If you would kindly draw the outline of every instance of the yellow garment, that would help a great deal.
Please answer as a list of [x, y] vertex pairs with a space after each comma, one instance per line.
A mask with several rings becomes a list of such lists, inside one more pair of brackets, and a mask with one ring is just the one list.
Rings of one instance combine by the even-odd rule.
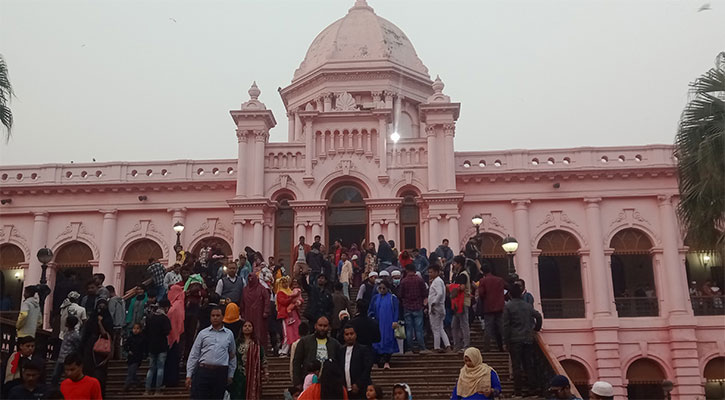
[[457, 394], [461, 397], [465, 398], [473, 395], [479, 392], [483, 392], [491, 389], [491, 372], [494, 370], [488, 365], [483, 363], [482, 356], [479, 350], [473, 346], [465, 350], [464, 356], [467, 356], [473, 364], [473, 368], [465, 365], [461, 368], [457, 384]]
[[239, 321], [240, 317], [239, 308], [236, 303], [229, 303], [226, 307], [223, 322], [229, 324]]
[[277, 293], [282, 292], [289, 296], [293, 293], [289, 286], [291, 280], [289, 276], [284, 276], [277, 279], [275, 285], [278, 289], [274, 292]]

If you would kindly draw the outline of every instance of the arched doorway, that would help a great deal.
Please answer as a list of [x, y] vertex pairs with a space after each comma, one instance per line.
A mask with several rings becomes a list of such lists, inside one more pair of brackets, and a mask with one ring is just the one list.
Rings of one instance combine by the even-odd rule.
[[295, 264], [291, 254], [292, 248], [297, 242], [297, 238], [294, 237], [294, 218], [295, 214], [289, 203], [292, 198], [288, 197], [283, 197], [277, 200], [279, 205], [275, 214], [274, 255], [277, 260], [282, 259], [285, 264], [291, 266]]
[[570, 233], [562, 230], [555, 230], [547, 233], [540, 239], [537, 247], [541, 250], [538, 262], [539, 280], [542, 306], [542, 310], [545, 318], [585, 318], [585, 309], [582, 286], [579, 250], [580, 245], [576, 238]]
[[496, 234], [484, 232], [485, 233], [481, 233], [481, 252], [482, 264], [486, 263], [491, 266], [491, 269], [494, 275], [506, 279], [508, 278], [508, 269], [507, 256], [502, 247], [502, 238]]
[[1, 292], [0, 303], [0, 311], [14, 311], [19, 310], [22, 299], [22, 293], [24, 281], [24, 272], [21, 265], [25, 260], [24, 254], [21, 248], [11, 243], [0, 244], [0, 288]]
[[662, 387], [662, 383], [666, 378], [662, 369], [655, 361], [646, 358], [642, 358], [633, 362], [627, 370], [626, 377], [628, 381], [627, 390], [628, 399], [634, 400], [645, 399], [664, 399], [664, 393]]
[[402, 236], [402, 249], [410, 251], [419, 247], [420, 237], [419, 221], [420, 217], [419, 209], [416, 202], [416, 194], [412, 192], [407, 192], [402, 195], [403, 198], [403, 202], [400, 208], [400, 220]]
[[363, 239], [367, 237], [367, 213], [364, 201], [363, 192], [357, 187], [353, 185], [347, 184], [338, 187], [332, 191], [328, 199], [327, 216], [327, 221], [328, 235], [327, 242], [331, 244], [335, 240], [341, 240], [343, 245], [348, 247], [353, 243], [360, 244]]
[[609, 246], [614, 249], [611, 259], [611, 266], [614, 296], [619, 317], [657, 316], [659, 314], [656, 289], [654, 281], [653, 265], [651, 252], [652, 244], [647, 235], [640, 230], [633, 228], [629, 228], [619, 231], [612, 239]]
[[[220, 250], [224, 255], [233, 259], [231, 246], [225, 239], [217, 237], [211, 236], [203, 239], [196, 243], [192, 249], [192, 254], [198, 257], [200, 252], [203, 247], [209, 247]], [[258, 249], [254, 249], [258, 251]]]
[[[53, 299], [53, 303], [52, 307], [54, 315], [59, 315], [61, 305], [63, 301], [71, 291], [76, 291], [82, 295], [86, 292], [86, 284], [91, 280], [93, 272], [93, 268], [89, 262], [94, 259], [93, 253], [90, 247], [84, 243], [79, 241], [72, 241], [63, 245], [56, 251], [54, 256], [55, 278], [55, 284], [52, 293]], [[59, 318], [52, 318], [51, 323], [54, 331], [59, 328]], [[105, 279], [110, 280], [110, 276]]]
[[153, 258], [157, 260], [163, 257], [163, 252], [161, 247], [154, 241], [150, 239], [141, 239], [132, 243], [126, 250], [123, 258], [124, 264], [124, 293], [130, 289], [140, 285], [148, 274], [147, 269], [150, 263], [149, 260]]
[[706, 399], [725, 399], [725, 357], [716, 357], [708, 362], [705, 366], [703, 376], [705, 379], [705, 391]]
[[585, 366], [576, 360], [568, 359], [564, 359], [560, 363], [566, 372], [568, 376], [581, 395], [586, 397], [590, 389], [590, 385], [589, 383], [590, 379], [589, 374]]

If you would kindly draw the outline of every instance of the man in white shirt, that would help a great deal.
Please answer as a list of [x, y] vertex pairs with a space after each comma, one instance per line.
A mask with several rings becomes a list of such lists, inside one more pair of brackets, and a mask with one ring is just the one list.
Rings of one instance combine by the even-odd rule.
[[434, 351], [439, 352], [444, 352], [440, 345], [441, 340], [446, 351], [451, 351], [450, 343], [448, 338], [444, 329], [444, 321], [446, 314], [445, 308], [446, 292], [445, 284], [440, 276], [441, 272], [440, 267], [436, 264], [431, 264], [428, 269], [430, 284], [428, 296], [428, 303], [430, 324], [434, 339], [433, 338]]
[[357, 343], [357, 335], [355, 329], [351, 323], [344, 326], [344, 335], [345, 345], [339, 351], [337, 359], [344, 373], [345, 384], [349, 399], [364, 399], [367, 386], [371, 383], [370, 374], [374, 362], [372, 351], [368, 346], [362, 345]]
[[181, 281], [182, 279], [180, 272], [181, 266], [178, 262], [172, 266], [170, 271], [166, 273], [164, 278], [163, 285], [168, 294], [169, 287]]

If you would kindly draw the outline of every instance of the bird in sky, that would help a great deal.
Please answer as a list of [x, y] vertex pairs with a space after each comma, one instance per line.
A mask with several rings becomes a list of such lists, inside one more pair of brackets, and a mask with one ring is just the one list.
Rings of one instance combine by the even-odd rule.
[[96, 159], [94, 158], [91, 159], [93, 160], [91, 161], [96, 162]]
[[177, 22], [177, 20], [173, 18], [169, 17], [171, 18], [168, 19], [175, 23]]
[[698, 12], [704, 11], [711, 10], [711, 8], [710, 3], [704, 3], [698, 10]]

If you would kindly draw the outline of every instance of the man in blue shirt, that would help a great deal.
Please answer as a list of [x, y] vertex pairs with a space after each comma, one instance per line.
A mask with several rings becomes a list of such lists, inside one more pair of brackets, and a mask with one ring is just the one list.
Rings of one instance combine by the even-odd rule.
[[186, 371], [186, 389], [191, 388], [191, 399], [223, 399], [226, 386], [232, 382], [237, 363], [234, 336], [232, 332], [223, 326], [223, 317], [221, 308], [216, 307], [211, 310], [211, 326], [200, 331], [195, 340], [187, 362]]

